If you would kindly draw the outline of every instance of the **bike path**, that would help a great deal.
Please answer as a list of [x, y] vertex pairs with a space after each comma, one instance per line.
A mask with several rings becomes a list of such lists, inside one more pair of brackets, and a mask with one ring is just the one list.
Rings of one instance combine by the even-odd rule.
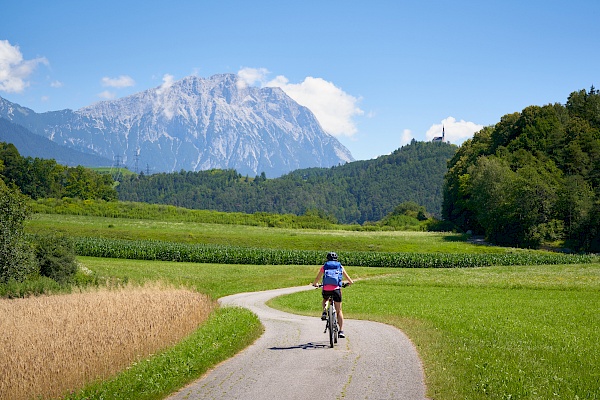
[[[325, 323], [318, 317], [300, 316], [279, 311], [266, 306], [265, 302], [274, 297], [299, 291], [315, 289], [310, 286], [304, 286], [251, 293], [243, 293], [225, 297], [219, 300], [223, 306], [231, 305], [245, 307], [256, 313], [265, 327], [265, 333], [252, 345], [234, 357], [220, 364], [196, 381], [170, 396], [170, 400], [195, 399], [243, 399], [248, 400], [279, 399], [388, 399], [407, 400], [426, 399], [422, 366], [412, 342], [398, 329], [384, 324], [368, 321], [346, 319], [344, 325], [345, 339], [339, 339], [334, 349], [330, 348], [327, 334], [323, 332]], [[320, 305], [320, 293], [315, 291], [315, 303]], [[320, 313], [317, 306], [315, 313]]]

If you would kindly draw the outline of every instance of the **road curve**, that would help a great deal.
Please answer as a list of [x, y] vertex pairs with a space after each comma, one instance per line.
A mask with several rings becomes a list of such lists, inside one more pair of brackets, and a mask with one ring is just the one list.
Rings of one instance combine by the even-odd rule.
[[[339, 339], [334, 349], [330, 349], [327, 334], [323, 333], [324, 324], [319, 317], [305, 317], [282, 312], [265, 306], [265, 302], [273, 297], [294, 292], [313, 289], [310, 285], [251, 293], [243, 293], [225, 297], [219, 300], [221, 304], [246, 307], [258, 315], [265, 328], [265, 333], [252, 345], [234, 357], [222, 363], [198, 380], [170, 396], [170, 400], [215, 399], [242, 399], [247, 400], [278, 399], [390, 399], [402, 400], [426, 399], [422, 365], [413, 344], [401, 331], [388, 325], [367, 321], [346, 319], [344, 329], [347, 339]], [[320, 304], [320, 294], [315, 290], [315, 303]], [[320, 313], [316, 305], [315, 314]]]

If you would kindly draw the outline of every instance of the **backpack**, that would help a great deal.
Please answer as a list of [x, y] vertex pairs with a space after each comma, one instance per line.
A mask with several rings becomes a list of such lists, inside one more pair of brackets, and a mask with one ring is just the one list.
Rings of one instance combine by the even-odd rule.
[[322, 285], [333, 285], [341, 287], [343, 274], [342, 273], [342, 265], [337, 261], [327, 261], [324, 265], [324, 271]]

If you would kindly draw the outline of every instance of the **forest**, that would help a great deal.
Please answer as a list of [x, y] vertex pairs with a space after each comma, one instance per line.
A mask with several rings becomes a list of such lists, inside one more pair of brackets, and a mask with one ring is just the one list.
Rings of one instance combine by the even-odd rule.
[[196, 172], [165, 173], [124, 177], [117, 188], [119, 200], [175, 205], [186, 208], [248, 213], [261, 212], [302, 215], [313, 213], [340, 223], [348, 224], [378, 221], [390, 214], [400, 203], [411, 202], [425, 207], [428, 213], [439, 216], [441, 211], [443, 179], [447, 169], [447, 163], [457, 150], [457, 146], [445, 143], [413, 142], [398, 149], [389, 155], [381, 156], [374, 160], [357, 161], [329, 168], [313, 168], [297, 170], [278, 178], [269, 179], [263, 174], [253, 177], [245, 177], [233, 170], [215, 170]]
[[545, 242], [563, 241], [570, 250], [600, 252], [600, 93], [592, 86], [590, 90], [582, 90], [571, 93], [565, 105], [556, 103], [543, 106], [529, 106], [521, 111], [503, 116], [497, 124], [482, 129], [460, 147], [449, 163], [444, 185], [442, 219], [453, 222], [461, 230], [485, 235], [487, 240], [499, 245], [538, 248]]
[[[87, 200], [115, 200], [172, 205], [185, 208], [228, 212], [312, 215], [335, 223], [350, 224], [380, 221], [393, 215], [417, 213], [423, 207], [422, 217], [439, 216], [441, 208], [443, 179], [448, 161], [457, 150], [455, 145], [414, 141], [388, 155], [366, 161], [358, 161], [330, 168], [314, 168], [297, 170], [279, 178], [267, 179], [264, 173], [255, 177], [245, 177], [234, 170], [214, 170], [194, 172], [165, 173], [150, 175], [120, 174], [116, 183], [106, 170], [97, 170], [81, 167], [68, 167], [51, 160], [21, 156], [13, 144], [0, 142], [0, 178], [8, 185], [15, 185], [21, 193], [35, 200], [46, 198], [69, 198]], [[408, 206], [413, 210], [398, 210], [399, 205]]]

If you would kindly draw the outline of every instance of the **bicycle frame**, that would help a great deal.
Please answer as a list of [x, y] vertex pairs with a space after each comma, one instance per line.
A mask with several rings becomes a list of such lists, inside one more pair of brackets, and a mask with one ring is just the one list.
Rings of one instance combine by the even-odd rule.
[[324, 332], [325, 333], [329, 330], [329, 335], [330, 347], [333, 348], [335, 343], [337, 343], [338, 337], [338, 332], [337, 313], [335, 307], [335, 303], [332, 296], [328, 296], [330, 297], [326, 301], [326, 307], [327, 315], [326, 324]]
[[[324, 333], [329, 331], [329, 335], [330, 347], [334, 348], [334, 344], [338, 341], [339, 328], [337, 320], [337, 314], [334, 301], [332, 295], [329, 295], [325, 303], [325, 310], [327, 315], [325, 328]], [[348, 285], [345, 281], [342, 285], [342, 287], [347, 287]], [[316, 288], [322, 288], [323, 284], [319, 284]]]

